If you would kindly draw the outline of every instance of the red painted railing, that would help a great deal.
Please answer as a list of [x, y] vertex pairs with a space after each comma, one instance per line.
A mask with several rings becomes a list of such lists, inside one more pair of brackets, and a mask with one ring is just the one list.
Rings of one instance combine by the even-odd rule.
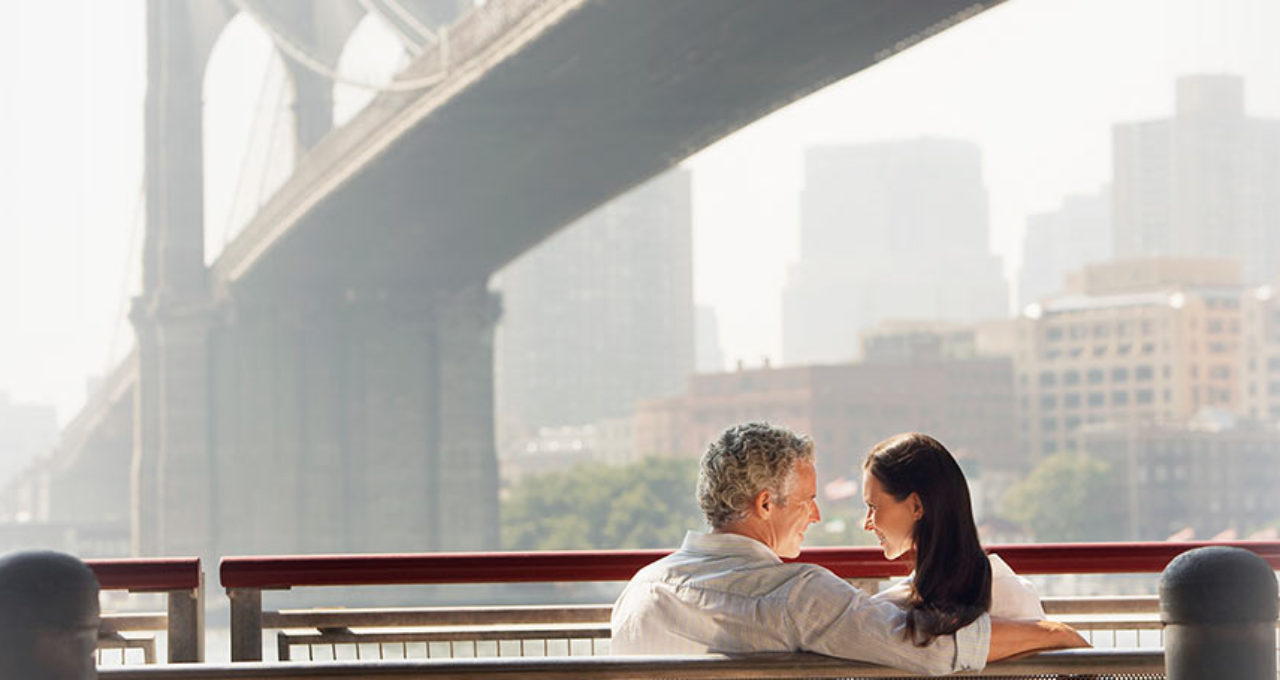
[[[274, 556], [226, 557], [220, 564], [220, 583], [228, 589], [276, 589], [309, 586], [614, 581], [628, 580], [641, 567], [671, 552], [667, 550], [635, 550], [631, 551], [588, 551]], [[1175, 556], [1187, 550], [1208, 545], [1229, 545], [1251, 550], [1280, 570], [1280, 542], [1241, 541], [1237, 542], [1014, 544], [988, 546], [989, 551], [997, 553], [1020, 574], [1089, 573], [1159, 573]], [[814, 548], [803, 551], [797, 560], [822, 565], [843, 578], [882, 578], [906, 574], [906, 564], [887, 561], [878, 547]]]
[[[625, 581], [645, 565], [669, 553], [668, 549], [667, 550], [585, 551], [226, 557], [220, 564], [220, 579], [231, 601], [232, 659], [238, 661], [262, 660], [262, 590], [312, 586], [613, 581]], [[1159, 573], [1178, 554], [1205, 545], [1225, 545], [1245, 548], [1263, 557], [1272, 567], [1280, 569], [1280, 542], [1176, 542], [1061, 544], [1014, 544], [987, 546], [989, 551], [997, 553], [1016, 571], [1023, 574]], [[906, 574], [905, 563], [887, 561], [878, 547], [816, 548], [803, 551], [797, 560], [823, 565], [844, 579], [883, 578]]]
[[93, 570], [103, 590], [126, 590], [134, 592], [150, 592], [195, 589], [201, 585], [201, 567], [199, 557], [182, 558], [134, 559], [115, 559], [87, 560], [86, 564]]
[[92, 569], [102, 590], [126, 590], [132, 592], [161, 592], [167, 595], [166, 627], [167, 631], [167, 658], [169, 662], [198, 662], [204, 660], [204, 612], [203, 579], [200, 559], [195, 557], [175, 558], [86, 560], [86, 564]]

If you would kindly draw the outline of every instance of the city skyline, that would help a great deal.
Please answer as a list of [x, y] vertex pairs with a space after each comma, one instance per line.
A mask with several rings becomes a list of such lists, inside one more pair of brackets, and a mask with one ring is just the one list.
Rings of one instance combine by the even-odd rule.
[[788, 270], [782, 300], [783, 362], [787, 365], [845, 362], [857, 356], [859, 335], [888, 320], [972, 322], [1003, 317], [1007, 311], [1008, 285], [999, 256], [989, 253], [988, 194], [981, 181], [982, 157], [976, 144], [953, 139], [923, 138], [911, 140], [810, 147], [805, 154], [805, 184], [801, 195], [800, 256]]
[[695, 367], [695, 340], [692, 284], [690, 172], [676, 167], [590, 213], [521, 256], [498, 272], [492, 283], [502, 297], [503, 315], [497, 325], [495, 343], [495, 423], [500, 456], [523, 451], [525, 442], [543, 428], [586, 425], [630, 415], [636, 401], [678, 393]]
[[[1280, 80], [1280, 58], [1265, 49], [1265, 26], [1276, 24], [1277, 8], [1261, 2], [1079, 3], [1068, 10], [1045, 2], [1008, 2], [736, 133], [685, 161], [694, 174], [695, 302], [716, 308], [726, 365], [780, 355], [779, 296], [782, 274], [794, 256], [800, 150], [812, 144], [942, 135], [972, 139], [984, 149], [984, 177], [992, 196], [992, 248], [1005, 259], [1006, 274], [1017, 271], [1022, 220], [1030, 213], [1049, 209], [1067, 193], [1095, 188], [1107, 166], [1107, 129], [1116, 122], [1167, 115], [1172, 109], [1171, 84], [1175, 75], [1192, 72], [1233, 72], [1245, 77], [1250, 115], [1268, 116], [1280, 110], [1280, 94], [1263, 84]], [[4, 339], [15, 350], [0, 366], [0, 385], [18, 401], [56, 403], [61, 423], [73, 416], [87, 379], [99, 375], [132, 343], [121, 294], [139, 195], [137, 176], [141, 87], [141, 5], [82, 3], [78, 19], [88, 41], [60, 57], [45, 51], [54, 22], [46, 7], [22, 7], [7, 44], [10, 62], [29, 65], [14, 78], [17, 100], [47, 100], [59, 115], [44, 117], [11, 105], [0, 111], [8, 130], [24, 130], [11, 160], [29, 165], [5, 164], [3, 174], [11, 184], [30, 188], [11, 201], [0, 265], [0, 315], [9, 320]], [[81, 200], [53, 204], [41, 182], [68, 177]], [[1085, 55], [1070, 47], [1079, 31], [1091, 31], [1094, 49]], [[91, 77], [90, 65], [116, 69], [124, 76]], [[1134, 55], [1131, 42], [1141, 37], [1150, 48]], [[1021, 159], [1051, 156], [1057, 162], [1039, 165]], [[74, 244], [71, 257], [57, 257], [67, 242]], [[1018, 64], [1003, 58], [1010, 50], [1020, 53]], [[1081, 92], [1097, 92], [1097, 98], [1081, 100]], [[49, 71], [30, 70], [31, 63], [46, 65]]]

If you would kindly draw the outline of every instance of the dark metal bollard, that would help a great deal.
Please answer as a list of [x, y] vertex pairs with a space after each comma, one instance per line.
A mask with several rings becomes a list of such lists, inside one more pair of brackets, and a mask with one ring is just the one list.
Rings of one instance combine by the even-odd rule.
[[1214, 546], [1191, 550], [1176, 557], [1164, 570], [1159, 586], [1161, 620], [1164, 625], [1165, 666], [1167, 680], [1276, 680], [1277, 581], [1275, 573], [1264, 559], [1241, 548]]

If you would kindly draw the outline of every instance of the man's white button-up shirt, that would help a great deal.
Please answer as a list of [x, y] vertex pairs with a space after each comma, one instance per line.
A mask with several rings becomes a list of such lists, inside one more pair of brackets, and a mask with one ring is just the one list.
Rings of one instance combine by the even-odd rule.
[[905, 634], [906, 613], [892, 602], [877, 601], [817, 564], [785, 563], [765, 545], [744, 535], [689, 532], [679, 550], [637, 572], [615, 603], [611, 618], [613, 654], [655, 654], [777, 652], [807, 651], [890, 666], [924, 674], [937, 675], [984, 668], [990, 640], [990, 620], [986, 614], [953, 635], [939, 636], [926, 646], [918, 648]]

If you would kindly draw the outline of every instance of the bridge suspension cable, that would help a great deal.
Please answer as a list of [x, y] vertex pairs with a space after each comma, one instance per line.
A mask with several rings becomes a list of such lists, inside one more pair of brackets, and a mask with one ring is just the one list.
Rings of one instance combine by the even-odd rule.
[[116, 359], [116, 352], [121, 326], [128, 324], [127, 313], [130, 298], [129, 285], [135, 262], [135, 257], [139, 255], [137, 251], [139, 238], [145, 220], [143, 211], [146, 195], [145, 174], [140, 178], [131, 217], [130, 233], [124, 259], [119, 292], [119, 300], [111, 335], [101, 375], [105, 376], [109, 375]]
[[394, 33], [409, 52], [415, 57], [421, 55], [423, 51], [423, 46], [404, 31], [401, 28], [397, 23], [386, 16], [383, 11], [373, 4], [372, 0], [359, 0], [360, 5], [364, 8], [369, 15], [377, 18]]
[[435, 42], [439, 40], [438, 34], [421, 21], [402, 5], [400, 4], [399, 0], [382, 0], [383, 4], [389, 8], [393, 13], [423, 37], [431, 41]]
[[[447, 62], [440, 72], [432, 75], [406, 80], [396, 80], [383, 84], [372, 83], [343, 75], [311, 55], [284, 36], [266, 19], [257, 12], [247, 0], [232, 0], [233, 4], [240, 10], [251, 16], [261, 25], [278, 49], [287, 56], [305, 68], [332, 81], [354, 87], [382, 92], [402, 92], [420, 90], [432, 87], [443, 80], [447, 72]], [[447, 55], [447, 40], [440, 40], [438, 43], [443, 54]]]
[[[233, 189], [221, 231], [221, 244], [224, 249], [230, 240], [232, 230], [235, 225], [238, 210], [241, 206], [250, 162], [258, 139], [263, 116], [263, 105], [270, 83], [271, 66], [273, 62], [269, 59], [263, 70], [254, 107], [254, 112], [247, 140], [242, 151]], [[266, 136], [270, 137], [275, 125], [274, 118]], [[285, 90], [285, 83], [281, 82], [281, 91]], [[263, 175], [268, 171], [264, 167]]]
[[256, 195], [256, 208], [260, 208], [264, 203], [267, 196], [267, 189], [272, 179], [270, 168], [273, 151], [280, 139], [291, 140], [295, 139], [294, 134], [278, 135], [281, 122], [285, 117], [287, 88], [283, 81], [278, 91], [272, 117], [267, 132], [268, 140], [263, 150], [262, 165], [263, 170], [260, 174]]

